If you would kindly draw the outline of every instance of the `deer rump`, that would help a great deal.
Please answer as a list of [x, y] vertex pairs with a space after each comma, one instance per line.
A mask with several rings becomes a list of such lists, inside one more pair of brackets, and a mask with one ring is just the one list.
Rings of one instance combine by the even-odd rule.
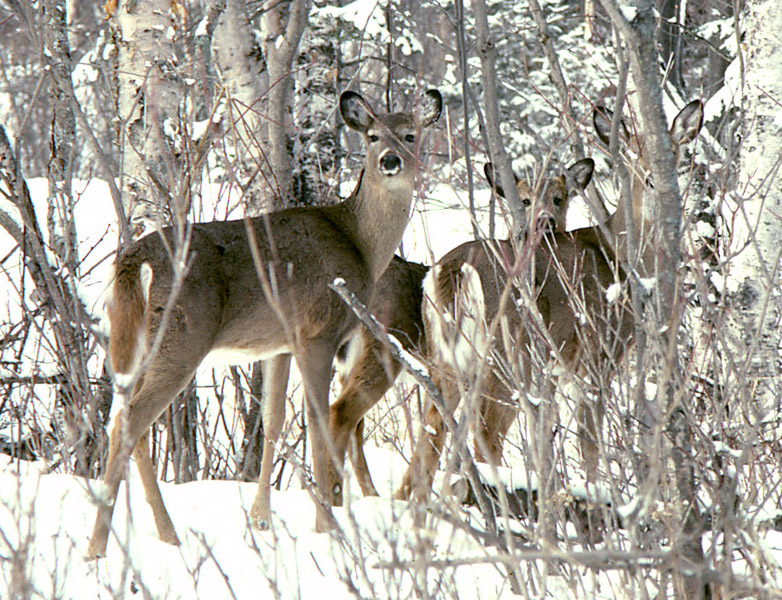
[[[605, 291], [625, 277], [612, 267], [613, 255], [602, 240], [590, 230], [544, 236], [515, 250], [509, 240], [465, 244], [451, 251], [428, 274], [424, 284], [424, 317], [429, 355], [433, 363], [433, 378], [444, 394], [447, 405], [453, 410], [465, 394], [479, 402], [479, 422], [475, 450], [477, 459], [500, 464], [504, 437], [513, 422], [518, 407], [511, 403], [518, 388], [533, 393], [531, 377], [542, 361], [556, 360], [552, 374], [562, 375], [563, 369], [590, 375], [595, 382], [615, 369], [624, 352], [631, 323], [620, 295], [609, 301]], [[531, 282], [528, 295], [519, 292], [525, 278]], [[400, 491], [400, 497], [410, 492], [407, 480]], [[441, 429], [440, 419], [435, 419], [435, 430]], [[442, 432], [435, 437], [442, 443]]]

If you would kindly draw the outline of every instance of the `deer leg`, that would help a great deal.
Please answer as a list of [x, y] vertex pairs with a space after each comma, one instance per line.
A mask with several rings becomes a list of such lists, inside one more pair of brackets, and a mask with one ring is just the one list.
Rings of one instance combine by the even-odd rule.
[[579, 443], [587, 474], [587, 482], [595, 483], [597, 479], [597, 474], [599, 459], [599, 433], [602, 426], [602, 421], [604, 413], [602, 398], [598, 398], [595, 402], [590, 402], [584, 397], [583, 392], [579, 392], [577, 408], [577, 419]]
[[[410, 499], [414, 492], [420, 500], [426, 500], [431, 489], [435, 471], [437, 467], [446, 436], [444, 417], [433, 403], [428, 409], [425, 417], [426, 427], [422, 434], [410, 463], [398, 490], [394, 495], [395, 499], [404, 500]], [[448, 418], [452, 416], [458, 406], [460, 399], [459, 389], [451, 373], [441, 378], [433, 375], [435, 381], [442, 393]]]
[[[401, 370], [401, 365], [395, 361], [385, 361], [391, 363], [387, 366], [381, 359], [384, 350], [379, 342], [367, 343], [359, 358], [351, 370], [338, 399], [329, 409], [329, 430], [334, 453], [333, 460], [329, 461], [327, 487], [333, 506], [341, 506], [343, 502], [343, 492], [342, 477], [345, 457], [352, 435], [356, 441], [356, 448], [353, 457], [354, 466], [362, 491], [366, 495], [377, 495], [371, 478], [363, 451], [363, 416], [377, 403], [388, 390]], [[358, 431], [359, 423], [362, 429]]]
[[271, 481], [275, 448], [283, 426], [285, 415], [285, 400], [290, 367], [291, 354], [284, 354], [273, 357], [263, 363], [263, 418], [264, 440], [258, 489], [250, 513], [251, 524], [259, 530], [269, 529], [271, 513]]
[[352, 449], [352, 460], [356, 476], [360, 487], [364, 496], [379, 496], [379, 495], [373, 483], [366, 459], [363, 449], [364, 431], [364, 419], [362, 418], [358, 423], [354, 431], [354, 446]]
[[501, 466], [504, 440], [507, 433], [514, 421], [517, 413], [516, 409], [493, 398], [483, 397], [481, 402], [478, 429], [475, 434], [474, 449], [476, 461], [487, 462], [495, 466]]
[[329, 410], [329, 388], [332, 372], [332, 362], [337, 349], [328, 339], [318, 343], [312, 342], [302, 345], [296, 355], [296, 361], [303, 378], [306, 395], [306, 412], [308, 427], [308, 437], [310, 441], [312, 457], [312, 470], [315, 483], [316, 507], [316, 531], [323, 532], [337, 527], [330, 509], [331, 490], [327, 490], [329, 465], [334, 450], [328, 430]]
[[[179, 372], [171, 373], [171, 364], [165, 364], [158, 372], [151, 368], [147, 370], [135, 388], [129, 407], [118, 410], [111, 424], [109, 444], [109, 452], [104, 479], [104, 498], [100, 502], [87, 555], [90, 560], [105, 555], [109, 531], [119, 485], [125, 473], [131, 453], [143, 435], [193, 376], [194, 369], [178, 367]], [[116, 400], [122, 399], [118, 394]]]
[[116, 497], [133, 446], [124, 442], [122, 434], [122, 421], [126, 409], [121, 409], [114, 418], [109, 439], [109, 450], [106, 468], [103, 481], [103, 497], [99, 499], [97, 513], [86, 557], [90, 560], [105, 556], [107, 544]]
[[150, 429], [143, 433], [134, 450], [132, 451], [138, 467], [145, 493], [146, 500], [152, 509], [159, 537], [162, 541], [174, 545], [180, 545], [179, 540], [168, 512], [164, 504], [149, 451], [149, 441]]
[[[114, 419], [110, 430], [109, 453], [104, 479], [105, 497], [99, 505], [87, 556], [93, 558], [104, 556], [118, 489], [126, 470], [131, 453], [143, 435], [148, 432], [149, 428], [193, 376], [193, 369], [179, 366], [180, 373], [172, 373], [170, 364], [164, 367], [158, 372], [151, 368], [147, 370], [136, 386], [129, 407], [120, 409]], [[163, 503], [158, 491], [158, 499], [165, 512]]]
[[487, 462], [495, 466], [500, 466], [502, 461], [502, 453], [504, 440], [507, 433], [514, 421], [517, 413], [517, 408], [509, 404], [511, 393], [498, 377], [493, 370], [489, 369], [484, 382], [485, 393], [481, 395], [478, 412], [478, 420], [474, 434], [474, 453], [476, 461]]

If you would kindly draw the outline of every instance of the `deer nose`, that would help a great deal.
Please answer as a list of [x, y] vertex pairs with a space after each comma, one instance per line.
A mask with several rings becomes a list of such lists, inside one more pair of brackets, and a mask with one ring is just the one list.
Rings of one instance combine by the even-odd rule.
[[387, 176], [393, 176], [400, 172], [402, 167], [402, 159], [397, 155], [389, 151], [382, 156], [379, 161], [380, 171]]
[[553, 216], [548, 214], [544, 214], [539, 216], [537, 220], [537, 229], [543, 233], [554, 233], [556, 230], [556, 221]]

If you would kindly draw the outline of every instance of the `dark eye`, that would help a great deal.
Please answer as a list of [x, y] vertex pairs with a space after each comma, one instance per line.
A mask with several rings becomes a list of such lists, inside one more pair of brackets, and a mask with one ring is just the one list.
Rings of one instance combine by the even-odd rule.
[[527, 207], [531, 205], [531, 202], [529, 198], [525, 198], [522, 200], [522, 204], [526, 207]]
[[654, 181], [651, 175], [648, 175], [646, 178], [645, 183], [648, 188], [653, 189], [654, 189]]
[[553, 200], [553, 202], [555, 206], [559, 206], [564, 202], [562, 198], [560, 197], [555, 197]]
[[414, 134], [408, 134], [406, 135], [405, 136], [405, 141], [409, 143], [414, 143], [416, 138]]
[[375, 134], [369, 134], [368, 137], [368, 139], [370, 143], [375, 143], [379, 141], [379, 136], [378, 136]]

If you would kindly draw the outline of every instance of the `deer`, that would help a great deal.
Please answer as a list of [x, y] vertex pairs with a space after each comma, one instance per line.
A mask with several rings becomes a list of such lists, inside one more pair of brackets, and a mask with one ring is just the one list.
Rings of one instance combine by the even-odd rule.
[[[525, 256], [519, 256], [509, 239], [488, 244], [469, 241], [440, 258], [425, 278], [423, 315], [427, 355], [434, 364], [431, 376], [442, 391], [446, 410], [452, 415], [461, 400], [465, 362], [479, 363], [500, 357], [503, 364], [519, 366], [522, 381], [531, 381], [531, 347], [540, 338], [559, 364], [561, 372], [607, 378], [615, 373], [634, 337], [634, 315], [627, 302], [626, 267], [630, 260], [626, 240], [625, 206], [621, 202], [604, 227], [592, 226], [546, 236]], [[516, 415], [516, 407], [504, 401], [512, 392], [496, 369], [487, 368], [478, 373], [479, 381], [472, 382], [479, 400], [479, 431], [476, 436], [477, 458], [485, 451], [493, 465], [500, 465], [503, 439]], [[444, 418], [433, 405], [425, 415], [426, 427], [395, 497], [406, 500], [417, 490], [422, 497], [428, 492], [445, 440]], [[631, 206], [635, 238], [639, 243], [642, 267], [651, 268], [654, 219], [648, 193], [653, 183], [646, 175], [643, 138], [625, 135], [622, 142], [636, 150], [631, 187]], [[591, 408], [581, 397], [578, 402], [577, 415], [581, 451], [589, 481], [596, 478], [599, 454], [597, 439], [603, 415], [602, 398]], [[703, 104], [697, 100], [684, 107], [674, 119], [668, 134], [678, 163], [681, 148], [697, 136], [703, 121]], [[532, 295], [525, 300], [532, 303], [539, 318], [521, 318], [527, 309], [515, 310], [511, 297], [521, 258], [533, 267]], [[607, 144], [610, 137], [612, 112], [598, 107], [592, 117], [598, 136]], [[493, 335], [495, 324], [510, 336]]]
[[[174, 246], [175, 229], [166, 227], [135, 242], [116, 259], [107, 308], [110, 327], [109, 354], [114, 376], [114, 403], [109, 430], [109, 453], [87, 558], [104, 557], [117, 493], [131, 454], [136, 457], [161, 540], [173, 544], [180, 543], [159, 491], [147, 446], [148, 429], [192, 378], [198, 366], [207, 358], [229, 363], [268, 360], [272, 388], [286, 378], [291, 355], [302, 374], [312, 454], [316, 498], [326, 499], [325, 483], [329, 450], [327, 423], [332, 363], [338, 348], [353, 332], [358, 322], [348, 307], [327, 287], [337, 278], [343, 279], [360, 300], [369, 301], [374, 285], [387, 268], [407, 226], [420, 165], [421, 133], [439, 120], [443, 102], [441, 94], [435, 88], [425, 92], [413, 112], [377, 113], [360, 94], [347, 90], [340, 95], [339, 110], [345, 125], [362, 136], [367, 151], [357, 185], [350, 197], [335, 205], [288, 208], [258, 217], [191, 225], [185, 275], [177, 278], [169, 249]], [[262, 530], [270, 525], [269, 473], [261, 472], [257, 494], [250, 513], [251, 524]], [[263, 461], [272, 454], [284, 415], [284, 403], [264, 407], [265, 444]], [[332, 516], [327, 502], [316, 502], [316, 530], [330, 529]]]
[[[382, 342], [377, 340], [366, 328], [362, 328], [359, 334], [341, 349], [344, 372], [341, 393], [329, 409], [329, 429], [334, 451], [328, 489], [332, 491], [331, 503], [335, 506], [342, 506], [344, 494], [341, 475], [346, 454], [353, 438], [352, 455], [355, 473], [362, 492], [365, 496], [377, 496], [363, 451], [363, 417], [385, 394], [402, 371], [402, 365], [390, 357]], [[427, 349], [422, 311], [423, 297], [422, 284], [429, 270], [422, 265], [396, 257], [377, 283], [369, 309], [406, 350], [426, 355]], [[548, 233], [565, 231], [569, 201], [575, 191], [573, 187], [583, 189], [591, 177], [594, 164], [591, 159], [585, 159], [570, 166], [565, 175], [543, 178], [537, 182], [516, 176], [515, 180], [518, 193], [525, 210], [530, 229]], [[492, 163], [484, 165], [485, 178], [500, 196], [504, 198], [504, 192], [497, 182]], [[353, 355], [352, 361], [344, 360], [350, 351]]]
[[[655, 239], [654, 234], [655, 223], [653, 206], [648, 192], [653, 186], [647, 159], [644, 152], [644, 137], [631, 130], [624, 119], [620, 119], [618, 131], [625, 165], [632, 174], [629, 206], [632, 212], [632, 222], [639, 254], [641, 267], [649, 273], [653, 265], [653, 249], [650, 244]], [[694, 100], [683, 107], [674, 118], [668, 132], [674, 154], [675, 165], [680, 163], [681, 149], [696, 138], [703, 124], [703, 103], [699, 100]], [[617, 256], [627, 263], [634, 257], [628, 256], [627, 203], [620, 201], [616, 210], [607, 218], [606, 225], [609, 234], [608, 239], [612, 245]], [[613, 111], [603, 106], [597, 106], [593, 112], [593, 125], [598, 137], [607, 147], [610, 143], [612, 124], [615, 117]]]

